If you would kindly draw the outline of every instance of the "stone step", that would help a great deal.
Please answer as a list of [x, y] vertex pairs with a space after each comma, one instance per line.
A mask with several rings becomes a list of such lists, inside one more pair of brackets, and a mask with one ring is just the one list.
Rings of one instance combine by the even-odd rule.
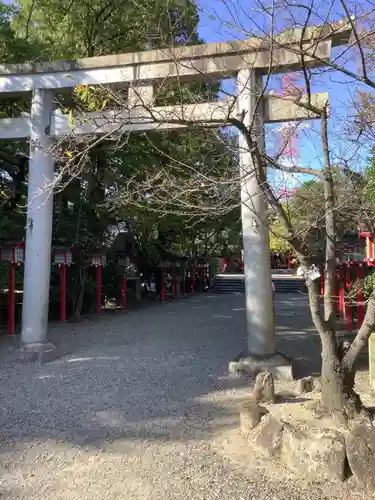
[[[245, 287], [243, 275], [220, 275], [215, 277], [212, 287], [212, 293], [245, 293]], [[286, 293], [307, 292], [306, 286], [304, 280], [293, 276], [284, 277], [278, 276], [273, 278], [276, 293]]]

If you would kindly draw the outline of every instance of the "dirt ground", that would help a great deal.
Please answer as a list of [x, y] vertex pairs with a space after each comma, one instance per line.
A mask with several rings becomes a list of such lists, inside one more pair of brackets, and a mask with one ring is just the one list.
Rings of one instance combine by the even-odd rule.
[[[358, 500], [362, 498], [351, 481], [341, 485], [309, 481], [305, 478], [296, 478], [277, 464], [264, 462], [240, 434], [238, 406], [250, 392], [249, 381], [228, 376], [228, 364], [245, 346], [244, 296], [224, 296], [204, 295], [173, 303], [153, 306], [144, 310], [53, 328], [50, 336], [64, 354], [56, 361], [39, 366], [21, 363], [6, 341], [1, 344], [0, 385], [1, 408], [0, 419], [0, 497], [5, 499], [52, 500], [92, 500], [121, 499], [186, 500], [190, 499], [219, 500], [321, 500], [325, 499]], [[319, 371], [319, 341], [312, 328], [304, 296], [280, 295], [277, 299], [278, 347], [293, 358], [298, 376]], [[359, 380], [362, 389], [367, 391], [367, 377], [361, 373]]]

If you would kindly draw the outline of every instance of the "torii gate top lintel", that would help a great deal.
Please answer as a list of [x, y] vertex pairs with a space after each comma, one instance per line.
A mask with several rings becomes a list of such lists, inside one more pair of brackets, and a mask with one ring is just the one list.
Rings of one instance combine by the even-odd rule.
[[[73, 61], [61, 61], [0, 65], [0, 93], [18, 93], [27, 92], [37, 88], [52, 89], [70, 88], [80, 84], [115, 84], [138, 81], [152, 81], [176, 77], [187, 79], [207, 75], [220, 78], [224, 74], [233, 74], [246, 67], [252, 67], [260, 71], [268, 69], [270, 62], [270, 41], [268, 37], [207, 44], [121, 54], [80, 59]], [[350, 21], [344, 18], [333, 25], [311, 26], [304, 30], [300, 28], [286, 31], [273, 38], [272, 64], [276, 71], [294, 70], [300, 63], [300, 57], [293, 50], [287, 51], [288, 47], [299, 46], [302, 40], [306, 50], [313, 50], [317, 58], [310, 58], [309, 64], [319, 66], [321, 61], [329, 59], [331, 46], [347, 44], [352, 31]]]

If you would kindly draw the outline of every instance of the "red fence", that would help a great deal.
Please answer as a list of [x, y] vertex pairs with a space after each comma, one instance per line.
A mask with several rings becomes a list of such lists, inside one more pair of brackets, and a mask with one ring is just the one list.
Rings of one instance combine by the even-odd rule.
[[[365, 278], [373, 272], [374, 268], [363, 262], [357, 262], [349, 261], [337, 267], [335, 288], [334, 292], [333, 301], [340, 319], [345, 323], [348, 330], [357, 329], [361, 327], [364, 320], [366, 308], [366, 303], [364, 289]], [[324, 272], [321, 272], [320, 291], [322, 296], [324, 293]]]

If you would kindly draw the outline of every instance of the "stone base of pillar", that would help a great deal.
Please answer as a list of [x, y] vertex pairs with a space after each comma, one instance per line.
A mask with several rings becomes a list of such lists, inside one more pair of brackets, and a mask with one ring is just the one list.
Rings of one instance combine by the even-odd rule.
[[40, 364], [53, 361], [59, 357], [56, 348], [54, 344], [50, 342], [43, 343], [35, 343], [25, 344], [21, 345], [20, 352], [20, 360], [27, 362], [36, 362]]
[[294, 380], [292, 370], [292, 361], [282, 354], [277, 352], [273, 355], [267, 356], [258, 356], [241, 352], [237, 358], [229, 363], [229, 373], [238, 375], [243, 373], [255, 378], [258, 373], [267, 371], [271, 373], [276, 380], [281, 380], [290, 381]]

